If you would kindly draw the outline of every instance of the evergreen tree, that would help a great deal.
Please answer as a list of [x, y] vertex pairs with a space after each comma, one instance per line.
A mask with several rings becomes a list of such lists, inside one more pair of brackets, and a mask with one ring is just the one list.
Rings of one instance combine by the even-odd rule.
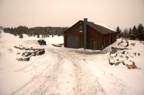
[[37, 38], [40, 38], [40, 36], [41, 35], [37, 34]]
[[119, 27], [119, 25], [116, 29], [116, 32], [118, 33], [118, 37], [119, 39], [122, 35], [121, 30]]
[[129, 33], [128, 29], [124, 29], [123, 36], [125, 38], [129, 38]]
[[21, 34], [20, 33], [19, 38], [23, 38], [23, 35]]
[[130, 27], [129, 29], [129, 38], [130, 38], [132, 33], [132, 29]]
[[137, 36], [139, 40], [144, 40], [143, 36], [144, 28], [142, 24], [139, 24], [137, 29], [138, 35]]
[[137, 29], [135, 25], [134, 24], [132, 31], [131, 32], [130, 39], [134, 40], [137, 39], [138, 34], [137, 33]]

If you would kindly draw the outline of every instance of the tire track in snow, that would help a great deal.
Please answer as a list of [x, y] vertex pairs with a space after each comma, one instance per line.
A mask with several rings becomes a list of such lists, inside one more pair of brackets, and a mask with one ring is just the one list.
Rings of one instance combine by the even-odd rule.
[[70, 54], [68, 51], [67, 56], [69, 56], [69, 59], [68, 60], [72, 63], [73, 67], [73, 72], [75, 76], [75, 87], [73, 88], [74, 92], [74, 95], [106, 95], [105, 92], [102, 87], [98, 81], [96, 77], [92, 76], [90, 72], [87, 68], [86, 62], [80, 57], [78, 56], [82, 56], [81, 55], [74, 52], [70, 52]]
[[[71, 52], [68, 51], [66, 55], [63, 51], [64, 50], [56, 49], [50, 49], [49, 53], [51, 53], [53, 57], [50, 62], [51, 66], [47, 65], [47, 68], [42, 70], [41, 73], [39, 73], [33, 77], [33, 79], [29, 81], [29, 82], [22, 86], [11, 94], [12, 95], [105, 95], [105, 93], [103, 89], [96, 78], [97, 77], [92, 76], [88, 70], [86, 66], [86, 64], [80, 57], [79, 59], [79, 54], [78, 54]], [[40, 59], [38, 61], [38, 58], [35, 64], [38, 64]], [[32, 67], [34, 65], [32, 65], [27, 68], [27, 69]], [[35, 69], [37, 68], [32, 68]]]
[[35, 91], [31, 94], [34, 95], [45, 95], [46, 93], [53, 94], [54, 94], [54, 95], [59, 93], [58, 90], [58, 85], [59, 87], [57, 80], [59, 76], [60, 68], [61, 70], [62, 61], [58, 60], [56, 64], [53, 66], [52, 70], [49, 71], [51, 72], [46, 72], [45, 76], [44, 74], [44, 79], [37, 89], [35, 89]]
[[71, 57], [64, 53], [63, 50], [61, 50], [57, 49], [59, 50], [53, 49], [50, 51], [56, 54], [57, 54], [58, 57], [60, 57], [60, 59], [62, 62], [61, 68], [60, 69], [58, 73], [59, 75], [59, 77], [57, 77], [57, 83], [56, 83], [58, 87], [58, 91], [54, 90], [51, 88], [49, 88], [55, 92], [51, 93], [49, 94], [51, 95], [74, 95], [73, 90], [75, 82], [75, 76], [73, 72], [74, 68], [73, 70], [73, 64], [69, 61], [69, 57]]
[[[49, 66], [45, 69], [42, 71], [43, 72], [39, 74], [34, 76], [33, 79], [21, 87], [17, 90], [12, 93], [11, 95], [46, 95], [44, 94], [49, 92], [47, 91], [51, 91], [53, 95], [57, 90], [57, 78], [59, 73], [58, 73], [60, 69], [60, 65], [64, 62], [60, 60], [60, 57], [54, 54], [53, 56], [54, 58], [50, 60], [53, 60], [51, 66]], [[53, 94], [52, 89], [52, 88], [55, 89]], [[49, 90], [50, 89], [52, 90]]]
[[[89, 60], [91, 62], [87, 62], [90, 64], [86, 67], [91, 68], [91, 71], [89, 71], [93, 73], [93, 76], [95, 76], [101, 79], [98, 79], [102, 86], [105, 90], [106, 94], [111, 95], [123, 95], [125, 92], [125, 94], [127, 93], [127, 95], [129, 95], [128, 93], [132, 93], [127, 91], [129, 90], [126, 90], [131, 88], [127, 86], [126, 86], [124, 82], [120, 79], [114, 75], [109, 71], [105, 69], [104, 69], [96, 63], [92, 62]], [[93, 72], [92, 68], [98, 69], [97, 70], [97, 72], [100, 72], [98, 73], [95, 73], [95, 69]], [[98, 59], [98, 63], [102, 62], [101, 60], [103, 59]], [[106, 60], [106, 64], [109, 64], [108, 61], [109, 60]]]
[[[30, 61], [30, 63], [22, 68], [21, 69], [17, 70], [18, 73], [19, 71], [25, 71], [26, 70], [27, 71], [28, 69], [31, 69], [31, 70], [36, 69], [34, 67], [38, 67], [47, 63], [42, 62], [42, 63], [40, 64], [41, 61], [44, 58], [48, 56], [47, 54], [45, 54], [41, 56], [37, 56], [37, 58], [35, 60], [32, 60], [32, 62]], [[40, 60], [40, 59], [42, 59]], [[38, 66], [38, 65], [40, 65]], [[36, 65], [37, 65], [37, 66]]]
[[83, 66], [85, 65], [85, 63], [81, 61], [82, 62], [74, 63], [73, 61], [73, 64], [75, 68], [76, 81], [75, 94], [76, 95], [105, 95], [105, 93], [103, 89], [100, 84], [96, 78], [97, 77], [94, 77], [87, 71], [86, 70], [87, 67]]

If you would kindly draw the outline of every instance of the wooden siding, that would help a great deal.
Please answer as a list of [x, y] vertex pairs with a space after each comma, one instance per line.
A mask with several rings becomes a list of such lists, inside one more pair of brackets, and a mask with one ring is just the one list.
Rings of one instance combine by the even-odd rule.
[[[74, 25], [70, 28], [64, 33], [64, 46], [67, 47], [68, 47], [67, 43], [68, 37], [69, 35], [73, 36], [77, 36], [79, 39], [79, 47], [77, 48], [83, 48], [83, 34], [84, 33], [79, 31], [81, 31], [82, 28], [82, 31], [83, 31], [83, 23], [84, 22], [80, 21]], [[82, 27], [81, 29], [80, 27], [81, 27]], [[74, 44], [74, 41], [73, 42]]]

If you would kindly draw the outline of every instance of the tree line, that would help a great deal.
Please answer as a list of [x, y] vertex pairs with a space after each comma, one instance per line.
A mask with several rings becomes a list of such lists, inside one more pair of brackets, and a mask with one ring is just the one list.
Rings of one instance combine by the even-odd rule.
[[141, 24], [137, 25], [138, 26], [134, 25], [132, 28], [126, 29], [125, 29], [122, 31], [119, 26], [116, 28], [116, 32], [118, 32], [118, 38], [122, 37], [123, 38], [127, 38], [133, 40], [139, 40], [144, 41], [144, 26]]
[[[37, 36], [39, 39], [40, 35], [43, 37], [48, 37], [50, 35], [54, 36], [55, 35], [61, 36], [65, 30], [66, 31], [69, 28], [67, 27], [49, 27], [51, 26], [47, 27], [35, 27], [29, 28], [25, 26], [20, 26], [16, 27], [12, 27], [12, 28], [7, 27], [3, 28], [4, 32], [12, 34], [16, 36], [20, 36], [18, 37], [23, 38], [23, 34], [27, 34], [29, 36]], [[134, 40], [144, 40], [144, 26], [141, 24], [137, 25], [137, 26], [135, 25], [131, 28], [132, 27], [128, 28], [127, 28], [123, 30], [118, 26], [116, 29], [116, 32], [118, 32], [118, 38], [123, 37], [121, 38], [126, 38]]]
[[35, 27], [29, 28], [25, 26], [17, 26], [19, 27], [16, 27], [12, 28], [14, 27], [11, 28], [7, 27], [3, 29], [5, 33], [9, 33], [15, 35], [16, 36], [20, 36], [18, 37], [23, 38], [23, 34], [25, 34], [29, 36], [29, 37], [32, 36], [37, 36], [39, 39], [40, 35], [43, 37], [48, 37], [50, 35], [54, 36], [55, 35], [61, 36], [63, 33], [65, 31], [69, 28], [67, 27]]

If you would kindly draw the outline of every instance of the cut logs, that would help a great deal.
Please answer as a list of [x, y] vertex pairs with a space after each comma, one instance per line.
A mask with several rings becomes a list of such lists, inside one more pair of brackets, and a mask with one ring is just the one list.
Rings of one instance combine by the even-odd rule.
[[133, 61], [133, 64], [129, 65], [130, 64], [126, 64], [127, 68], [130, 69], [136, 69], [137, 67]]
[[30, 59], [30, 57], [25, 57], [23, 58], [18, 58], [15, 60], [22, 61], [29, 61]]
[[32, 48], [21, 47], [23, 46], [19, 47], [15, 46], [13, 47], [20, 50], [25, 50], [25, 52], [23, 52], [21, 56], [22, 56], [22, 58], [18, 58], [15, 60], [22, 61], [29, 61], [30, 59], [30, 57], [35, 56], [37, 56], [45, 54], [45, 49], [41, 49], [30, 47]]
[[34, 52], [36, 56], [37, 55], [42, 55], [46, 52], [45, 51], [44, 49], [40, 50]]
[[135, 45], [135, 43], [129, 43], [129, 41], [127, 40], [123, 40], [123, 39], [116, 45], [118, 46], [112, 47], [111, 46], [111, 50], [109, 54], [109, 64], [112, 65], [118, 66], [118, 65], [122, 64], [128, 68], [129, 69], [136, 69], [137, 67], [133, 59], [133, 58], [137, 56], [137, 57], [141, 55], [140, 53], [135, 53], [137, 52], [131, 53], [130, 50], [132, 50], [130, 47]]

